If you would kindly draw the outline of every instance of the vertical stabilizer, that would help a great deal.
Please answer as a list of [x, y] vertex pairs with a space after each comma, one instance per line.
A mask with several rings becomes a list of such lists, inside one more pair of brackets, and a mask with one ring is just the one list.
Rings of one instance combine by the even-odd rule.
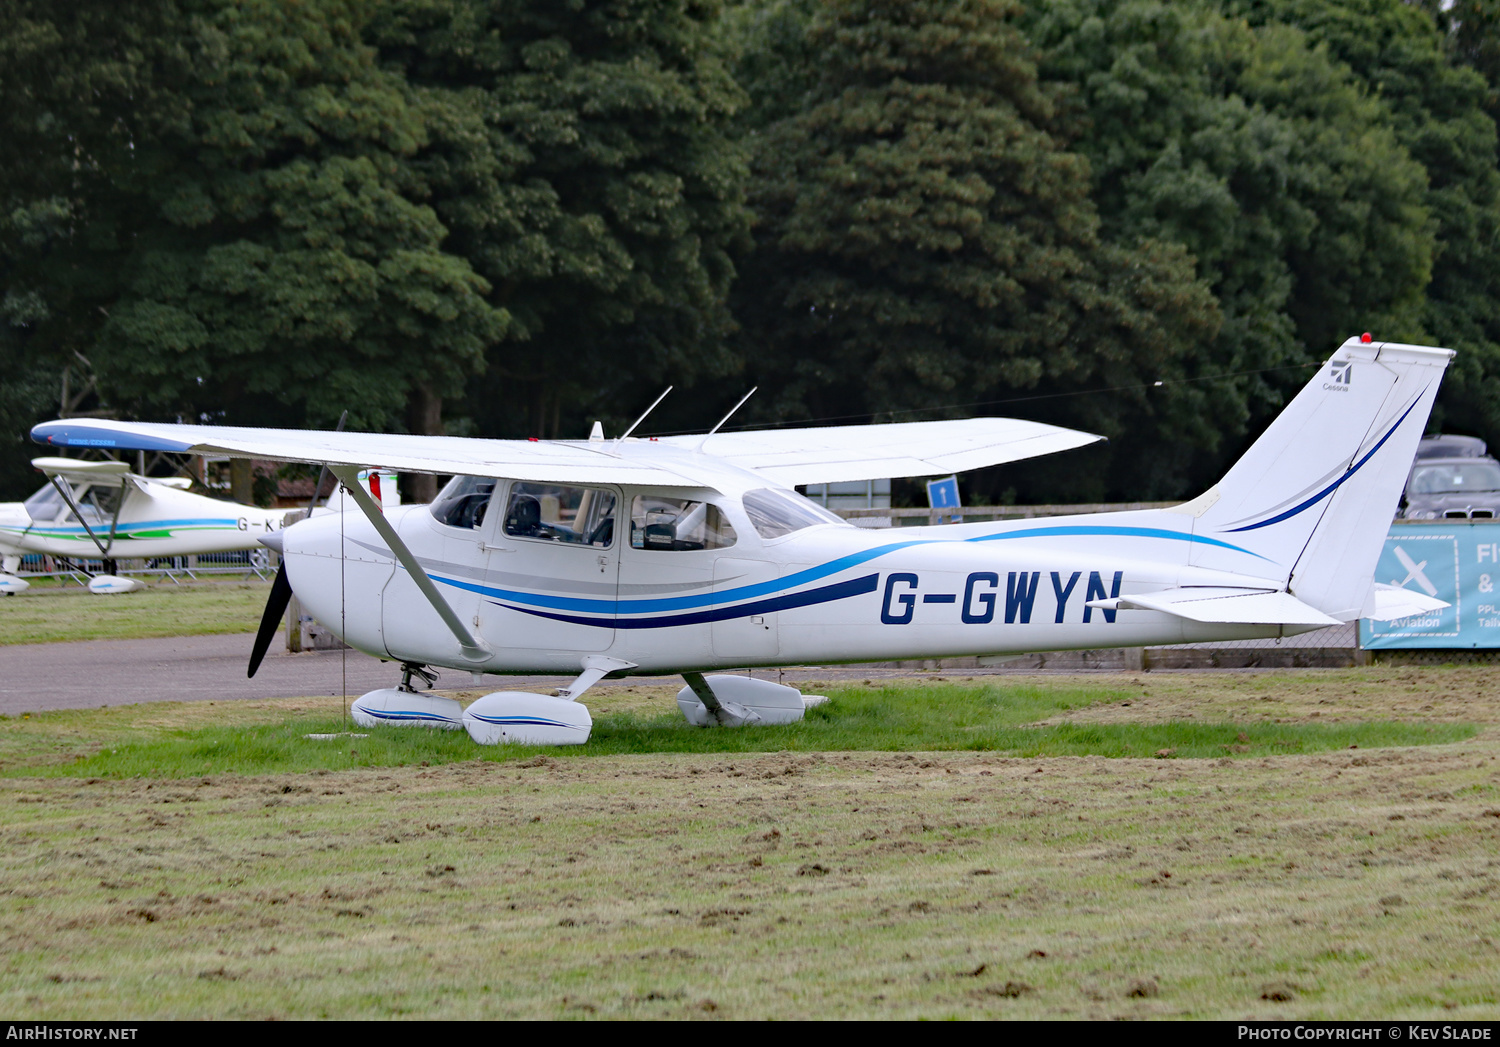
[[[1353, 338], [1341, 346], [1247, 452], [1208, 493], [1169, 512], [1193, 516], [1193, 535], [1233, 544], [1265, 561], [1266, 576], [1285, 578], [1292, 594], [1341, 621], [1356, 618], [1371, 585], [1373, 571], [1452, 350], [1387, 343], [1365, 343]], [[1213, 543], [1195, 543], [1191, 561], [1195, 566], [1244, 571], [1244, 561]]]

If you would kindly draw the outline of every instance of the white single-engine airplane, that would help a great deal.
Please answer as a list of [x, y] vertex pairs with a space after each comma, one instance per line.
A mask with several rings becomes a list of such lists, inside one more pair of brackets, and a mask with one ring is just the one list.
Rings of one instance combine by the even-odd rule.
[[47, 457], [34, 459], [32, 464], [48, 477], [49, 483], [23, 503], [0, 503], [0, 593], [18, 593], [30, 586], [16, 575], [22, 555], [41, 554], [77, 561], [102, 559], [106, 570], [90, 579], [90, 589], [97, 593], [129, 592], [144, 587], [140, 581], [116, 576], [116, 560], [198, 555], [258, 548], [261, 538], [279, 531], [286, 509], [261, 509], [190, 493], [187, 478], [152, 478], [133, 474], [126, 462]]
[[[802, 717], [804, 698], [792, 688], [732, 675], [704, 676], [711, 669], [1130, 646], [1288, 635], [1363, 617], [1391, 619], [1446, 606], [1422, 594], [1372, 583], [1373, 570], [1451, 351], [1364, 340], [1345, 343], [1219, 483], [1189, 503], [1163, 510], [875, 531], [855, 528], [796, 494], [792, 485], [961, 471], [1080, 446], [1095, 436], [1014, 420], [987, 419], [732, 433], [687, 437], [605, 440], [598, 426], [588, 441], [502, 441], [75, 420], [39, 424], [32, 438], [56, 446], [87, 444], [326, 463], [364, 511], [301, 521], [268, 541], [285, 557], [250, 662], [253, 675], [291, 595], [356, 649], [405, 663], [402, 686], [365, 694], [353, 706], [358, 721], [465, 727], [476, 740], [554, 744], [586, 741], [593, 721], [578, 698], [602, 677], [683, 674], [679, 706], [698, 724], [785, 723]], [[411, 689], [431, 665], [494, 674], [577, 674], [554, 696], [498, 691], [468, 705]], [[355, 481], [358, 467], [374, 465], [456, 475], [432, 505], [382, 512]]]

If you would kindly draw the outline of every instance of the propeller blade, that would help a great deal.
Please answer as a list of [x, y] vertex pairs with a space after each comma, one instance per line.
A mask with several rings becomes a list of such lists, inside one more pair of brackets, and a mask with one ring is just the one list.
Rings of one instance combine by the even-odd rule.
[[256, 673], [286, 611], [293, 591], [287, 576], [286, 566], [283, 561], [276, 575], [255, 640], [248, 667], [247, 678], [253, 678]]

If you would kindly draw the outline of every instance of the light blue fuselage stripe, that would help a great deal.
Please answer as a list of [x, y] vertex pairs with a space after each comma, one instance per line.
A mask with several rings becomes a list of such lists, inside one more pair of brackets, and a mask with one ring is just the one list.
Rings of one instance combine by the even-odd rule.
[[[641, 614], [683, 610], [753, 599], [795, 588], [830, 576], [899, 550], [921, 545], [954, 544], [953, 540], [922, 539], [888, 544], [839, 558], [785, 577], [714, 593], [668, 598], [629, 600], [584, 599], [521, 592], [430, 574], [434, 581], [482, 595], [527, 605], [559, 610], [614, 614]], [[1259, 554], [1221, 541], [1163, 529], [1111, 526], [1078, 525], [1047, 527], [1001, 533], [960, 540], [969, 543], [1027, 537], [1115, 536], [1173, 540], [1214, 545], [1254, 556]]]
[[1078, 525], [1038, 528], [1020, 532], [1009, 532], [983, 536], [966, 540], [972, 542], [992, 541], [1023, 537], [1071, 536], [1080, 535], [1135, 537], [1175, 540], [1220, 547], [1266, 559], [1266, 558], [1241, 547], [1215, 539], [1183, 532], [1154, 528], [1095, 525]]
[[[238, 518], [217, 519], [203, 518], [170, 520], [121, 522], [116, 531], [116, 538], [134, 531], [189, 527], [215, 527], [238, 528]], [[20, 533], [63, 536], [70, 535], [87, 535], [84, 527], [46, 526], [34, 525], [26, 528], [5, 528]], [[101, 526], [107, 526], [107, 521], [101, 521]], [[100, 527], [95, 526], [95, 533], [99, 533]]]

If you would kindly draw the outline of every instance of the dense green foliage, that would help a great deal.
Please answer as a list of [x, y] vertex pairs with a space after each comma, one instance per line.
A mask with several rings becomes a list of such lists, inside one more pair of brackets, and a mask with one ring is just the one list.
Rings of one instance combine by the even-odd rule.
[[[1434, 249], [1431, 221], [1424, 207], [1424, 174], [1387, 126], [1388, 116], [1352, 74], [1295, 28], [1277, 24], [1255, 30], [1208, 7], [1139, 0], [1067, 0], [1035, 8], [1027, 22], [1050, 80], [1071, 89], [1079, 135], [1075, 145], [1090, 161], [1106, 236], [1122, 242], [1149, 235], [1186, 246], [1225, 316], [1218, 337], [1191, 350], [1193, 375], [1240, 374], [1238, 379], [1202, 384], [1200, 404], [1227, 438], [1258, 428], [1306, 375], [1285, 365], [1320, 360], [1346, 336], [1370, 329], [1395, 340], [1421, 340], [1420, 312]], [[1201, 486], [1211, 482], [1223, 461], [1211, 443], [1196, 454], [1192, 472]]]
[[1012, 414], [1095, 430], [1112, 438], [1061, 468], [1042, 462], [969, 479], [969, 498], [1177, 497], [1208, 483], [1337, 342], [1361, 331], [1459, 349], [1434, 424], [1500, 439], [1500, 88], [1496, 6], [1489, 0], [1054, 0], [627, 0], [16, 0], [0, 9], [0, 497], [27, 494], [25, 427], [57, 410], [284, 425], [324, 425], [348, 407], [354, 426], [497, 435], [580, 435], [594, 416], [616, 427], [667, 382], [697, 386], [652, 420], [658, 430], [709, 422], [753, 381], [764, 387], [744, 418], [779, 421]]
[[[744, 163], [728, 132], [742, 96], [711, 45], [712, 3], [622, 0], [600, 3], [515, 3], [498, 0], [391, 0], [374, 32], [384, 59], [441, 112], [435, 153], [418, 166], [450, 234], [446, 249], [464, 257], [497, 289], [493, 299], [515, 317], [514, 339], [494, 348], [485, 382], [475, 386], [465, 406], [486, 435], [562, 435], [560, 413], [588, 409], [623, 417], [649, 389], [731, 370], [724, 340], [732, 325], [724, 300], [735, 270], [729, 253], [746, 228]], [[494, 410], [501, 398], [511, 400], [510, 410]]]
[[[746, 344], [761, 347], [752, 369], [781, 396], [775, 404], [784, 414], [828, 415], [851, 409], [878, 412], [996, 399], [1013, 390], [1140, 386], [1178, 374], [1187, 348], [1214, 335], [1219, 315], [1208, 293], [1195, 282], [1185, 251], [1145, 237], [1120, 247], [1100, 240], [1086, 162], [1058, 141], [1054, 98], [1039, 84], [1029, 48], [1009, 19], [1015, 6], [992, 0], [829, 3], [807, 23], [807, 49], [818, 56], [819, 76], [792, 112], [753, 134], [757, 241], [739, 299]], [[1052, 416], [1119, 436], [1154, 411], [1161, 426], [1211, 440], [1213, 432], [1190, 412], [1128, 396], [1055, 400]]]
[[1395, 0], [1238, 0], [1228, 7], [1256, 24], [1288, 23], [1299, 27], [1331, 57], [1346, 65], [1381, 104], [1384, 120], [1428, 177], [1423, 202], [1433, 224], [1437, 245], [1430, 279], [1417, 302], [1421, 337], [1458, 350], [1435, 422], [1474, 432], [1500, 435], [1500, 173], [1496, 165], [1496, 130], [1492, 113], [1493, 81], [1486, 81], [1483, 70], [1494, 71], [1484, 53], [1493, 45], [1493, 27], [1485, 22], [1485, 4], [1472, 4], [1444, 12], [1452, 34], [1447, 41], [1424, 8]]
[[[51, 223], [34, 269], [24, 248], [10, 287], [45, 303], [60, 299], [34, 337], [65, 347], [87, 333], [89, 353], [112, 401], [146, 411], [193, 416], [214, 411], [236, 421], [301, 407], [309, 421], [325, 421], [349, 406], [357, 422], [378, 423], [404, 407], [411, 383], [422, 380], [454, 391], [481, 364], [483, 349], [504, 334], [507, 316], [484, 299], [489, 287], [462, 259], [440, 249], [446, 234], [407, 167], [425, 143], [426, 126], [403, 81], [379, 69], [373, 50], [362, 42], [359, 5], [337, 0], [300, 4], [185, 0], [153, 7], [160, 21], [135, 74], [157, 98], [136, 107], [133, 85], [108, 126], [95, 127], [72, 96], [57, 104], [53, 153], [83, 141], [98, 159], [77, 173], [77, 198], [32, 196], [33, 227]], [[54, 53], [46, 63], [49, 74], [68, 57]]]

